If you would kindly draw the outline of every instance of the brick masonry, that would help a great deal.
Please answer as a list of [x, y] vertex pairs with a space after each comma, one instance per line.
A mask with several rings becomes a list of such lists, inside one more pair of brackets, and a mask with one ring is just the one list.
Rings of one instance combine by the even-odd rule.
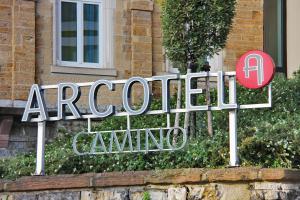
[[250, 168], [232, 168], [230, 169], [182, 169], [133, 172], [119, 172], [96, 174], [68, 175], [37, 177], [24, 177], [14, 181], [0, 181], [0, 197], [4, 200], [11, 199], [15, 200], [20, 199], [69, 199], [92, 200], [98, 199], [105, 200], [113, 199], [116, 200], [142, 200], [146, 193], [150, 196], [151, 200], [193, 200], [197, 199], [210, 200], [263, 200], [280, 199], [284, 200], [300, 198], [300, 170], [274, 169]]

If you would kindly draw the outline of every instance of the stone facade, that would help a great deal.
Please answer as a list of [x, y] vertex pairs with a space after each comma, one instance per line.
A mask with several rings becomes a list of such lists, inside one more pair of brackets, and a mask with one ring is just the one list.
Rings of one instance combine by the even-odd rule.
[[35, 83], [35, 1], [5, 0], [1, 0], [0, 3], [0, 148], [8, 147], [10, 131], [14, 120], [12, 115], [16, 115], [16, 110], [12, 111], [10, 107], [24, 107], [23, 100], [27, 98], [28, 92], [32, 84]]
[[4, 181], [0, 182], [0, 200], [23, 200], [36, 199], [40, 200], [49, 199], [58, 200], [62, 199], [83, 200], [201, 200], [286, 200], [295, 200], [300, 199], [300, 170], [271, 169], [249, 168], [236, 168], [234, 169], [218, 169], [214, 170], [196, 169], [164, 170], [158, 171], [113, 173], [95, 174], [73, 175], [66, 175], [46, 177], [26, 177], [13, 181]]
[[29, 90], [31, 86], [35, 81], [35, 1], [5, 0], [1, 0], [0, 3], [0, 65], [0, 100], [4, 99], [11, 100], [22, 100], [26, 99]]
[[241, 56], [246, 52], [254, 49], [259, 50], [263, 50], [263, 0], [237, 0], [236, 10], [236, 14], [234, 20], [233, 26], [229, 35], [226, 46], [224, 52], [224, 69], [227, 71], [235, 70], [236, 63]]
[[[45, 84], [55, 84], [61, 82], [82, 82], [93, 81], [99, 79], [122, 79], [134, 76], [139, 76], [148, 77], [154, 75], [158, 75], [167, 72], [164, 53], [162, 45], [162, 36], [160, 16], [160, 7], [158, 3], [150, 0], [115, 0], [113, 28], [113, 68], [96, 69], [87, 69], [69, 68], [58, 66], [55, 59], [55, 42], [56, 38], [55, 1], [53, 0], [36, 1], [18, 0], [6, 1], [2, 0], [0, 12], [3, 16], [1, 20], [1, 44], [0, 99], [15, 100], [26, 100], [29, 89], [32, 83]], [[263, 0], [237, 0], [236, 17], [223, 54], [224, 58], [224, 69], [229, 70], [233, 70], [237, 59], [246, 51], [252, 49], [263, 49]], [[110, 98], [117, 97], [120, 90], [117, 90], [115, 95], [104, 97], [103, 102], [119, 104], [120, 102], [118, 98]], [[56, 91], [51, 91], [47, 96], [47, 100], [55, 108]], [[86, 103], [86, 99], [79, 103], [83, 107]], [[115, 99], [113, 103], [111, 99]]]
[[[149, 77], [169, 73], [162, 44], [161, 11], [159, 1], [145, 0], [105, 0], [110, 13], [107, 35], [112, 33], [111, 42], [108, 52], [111, 59], [103, 68], [97, 69], [60, 66], [56, 61], [57, 48], [56, 44], [57, 34], [57, 0], [0, 0], [0, 119], [0, 126], [9, 128], [1, 128], [0, 139], [0, 148], [9, 146], [10, 135], [21, 138], [23, 133], [11, 133], [7, 130], [21, 130], [10, 126], [19, 127], [20, 119], [30, 87], [33, 83], [44, 84], [55, 84], [63, 82], [89, 82], [101, 79], [126, 79], [133, 76]], [[222, 53], [224, 63], [223, 70], [234, 70], [235, 63], [241, 54], [251, 49], [263, 49], [263, 0], [237, 0], [236, 15], [232, 29], [225, 48]], [[114, 93], [101, 88], [100, 105], [114, 104], [120, 107], [121, 103], [120, 93], [123, 85], [118, 85]], [[56, 109], [57, 90], [47, 90], [45, 97], [49, 111]], [[88, 88], [84, 88], [80, 99], [77, 105], [83, 113], [87, 112]], [[152, 83], [153, 94], [161, 94], [160, 84]], [[142, 96], [139, 87], [134, 87], [135, 102], [139, 101], [138, 97]], [[24, 125], [24, 130], [31, 130], [32, 125]]]

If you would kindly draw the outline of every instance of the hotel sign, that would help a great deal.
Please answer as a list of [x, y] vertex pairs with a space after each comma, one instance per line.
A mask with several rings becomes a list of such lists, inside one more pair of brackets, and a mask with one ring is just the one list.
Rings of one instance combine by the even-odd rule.
[[237, 64], [236, 70], [237, 78], [240, 84], [247, 88], [252, 89], [258, 89], [267, 86], [272, 80], [274, 76], [275, 72], [275, 65], [271, 57], [267, 54], [261, 51], [249, 51], [241, 57]]
[[[44, 159], [45, 127], [46, 121], [86, 119], [90, 121], [92, 119], [102, 119], [111, 116], [127, 116], [127, 128], [123, 130], [112, 130], [96, 132], [91, 132], [90, 130], [86, 133], [78, 133], [73, 140], [73, 148], [76, 155], [121, 153], [159, 151], [171, 151], [183, 149], [187, 142], [187, 134], [186, 130], [180, 127], [170, 127], [170, 113], [178, 113], [228, 110], [229, 114], [230, 140], [230, 166], [238, 166], [237, 145], [237, 120], [236, 113], [238, 109], [247, 109], [271, 107], [271, 85], [269, 85], [268, 95], [269, 97], [268, 102], [260, 104], [255, 104], [239, 105], [237, 101], [236, 86], [236, 77], [243, 86], [250, 88], [260, 88], [269, 84], [274, 76], [274, 65], [272, 59], [263, 52], [253, 51], [244, 55], [238, 63], [236, 72], [224, 72], [220, 71], [216, 73], [204, 72], [182, 75], [176, 74], [146, 78], [138, 77], [133, 77], [127, 80], [99, 80], [94, 82], [82, 83], [61, 83], [57, 85], [47, 85], [41, 86], [34, 84], [31, 88], [25, 110], [22, 119], [25, 122], [38, 122], [37, 163], [36, 174], [41, 175], [44, 171]], [[191, 85], [192, 80], [204, 80], [209, 77], [214, 77], [217, 81], [217, 104], [210, 106], [203, 103], [194, 106], [191, 101], [193, 95], [198, 95], [204, 93], [201, 88], [194, 89]], [[167, 115], [167, 127], [160, 127], [141, 129], [130, 129], [130, 117], [138, 115]], [[101, 96], [100, 88], [104, 87], [113, 93], [117, 85], [122, 85], [122, 99], [123, 111], [117, 111], [115, 105], [108, 105], [105, 110], [100, 110], [97, 99]], [[170, 81], [185, 81], [185, 103], [184, 108], [174, 109], [170, 108]], [[162, 105], [159, 110], [150, 110], [151, 100], [151, 95], [150, 84], [158, 81], [161, 85], [161, 93]], [[44, 94], [49, 89], [56, 90], [57, 96], [57, 112], [56, 116], [49, 116]], [[142, 104], [139, 108], [132, 106], [131, 99], [132, 89], [135, 84], [142, 86], [143, 93]], [[89, 114], [82, 114], [79, 110], [76, 104], [81, 97], [81, 91], [83, 88], [88, 89], [88, 96]], [[78, 139], [91, 136], [93, 134], [93, 138], [90, 150], [83, 150], [79, 148]], [[180, 143], [175, 146], [171, 142], [176, 128], [180, 134]], [[228, 82], [229, 88], [229, 101], [225, 103], [225, 82]], [[108, 139], [103, 140], [105, 134]], [[140, 140], [142, 135], [145, 141]], [[65, 109], [69, 110], [68, 114]]]
[[[22, 119], [23, 122], [55, 121], [62, 120], [104, 118], [110, 116], [130, 116], [146, 114], [163, 114], [180, 112], [203, 111], [212, 110], [237, 109], [237, 103], [224, 103], [224, 77], [227, 76], [234, 77], [236, 72], [223, 72], [221, 71], [217, 73], [209, 73], [205, 72], [197, 73], [192, 73], [185, 75], [181, 75], [177, 74], [173, 75], [155, 76], [151, 78], [133, 77], [127, 80], [118, 80], [114, 81], [104, 80], [99, 80], [95, 82], [85, 83], [61, 83], [57, 85], [40, 86], [36, 84], [32, 85], [29, 95], [27, 104]], [[197, 94], [202, 94], [202, 89], [191, 89], [191, 83], [192, 79], [204, 79], [207, 77], [216, 77], [218, 84], [218, 99], [217, 106], [210, 107], [207, 105], [192, 105], [191, 100], [191, 96]], [[114, 91], [117, 84], [123, 84], [122, 99], [124, 112], [117, 112], [114, 105], [109, 105], [105, 111], [98, 111], [97, 98], [102, 95], [97, 93], [101, 87], [105, 87], [111, 91]], [[186, 81], [185, 94], [185, 109], [170, 109], [170, 97], [169, 84], [171, 80], [178, 80], [182, 79]], [[161, 110], [150, 111], [151, 98], [150, 97], [150, 83], [156, 81], [161, 82], [162, 92], [162, 106]], [[57, 116], [53, 117], [49, 117], [45, 100], [43, 94], [46, 89], [57, 89]], [[81, 89], [84, 87], [89, 87], [89, 109], [91, 114], [82, 115], [76, 105], [76, 102], [81, 98]], [[139, 109], [135, 109], [131, 104], [131, 91], [134, 84], [140, 84], [143, 88], [143, 103]], [[70, 97], [66, 98], [66, 93], [67, 89], [71, 90], [71, 93]], [[67, 107], [70, 111], [72, 115], [67, 115], [65, 111]], [[38, 115], [39, 117], [34, 118], [33, 115]]]

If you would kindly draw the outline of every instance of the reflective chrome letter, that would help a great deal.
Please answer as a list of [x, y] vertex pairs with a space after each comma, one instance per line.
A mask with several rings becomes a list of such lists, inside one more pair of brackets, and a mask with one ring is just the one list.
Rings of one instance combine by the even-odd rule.
[[[130, 78], [125, 84], [123, 90], [123, 106], [127, 113], [128, 111], [129, 115], [139, 115], [145, 113], [149, 109], [150, 95], [150, 89], [147, 80], [143, 79], [145, 78], [137, 77], [132, 77], [134, 78]], [[140, 109], [138, 110], [133, 110], [130, 105], [131, 91], [133, 84], [135, 83], [138, 82], [142, 84], [144, 92], [144, 100], [142, 105]]]
[[[48, 113], [46, 112], [46, 108], [44, 99], [41, 93], [41, 90], [37, 84], [33, 84], [35, 85], [32, 85], [29, 95], [26, 105], [24, 113], [22, 119], [23, 122], [31, 120], [30, 119], [32, 114], [34, 113], [38, 113], [39, 115], [40, 120], [43, 121], [48, 120]], [[36, 106], [36, 108], [32, 108], [32, 106]], [[35, 98], [34, 100], [34, 96], [35, 94]]]
[[117, 148], [118, 152], [124, 152], [124, 150], [127, 139], [128, 138], [129, 147], [129, 151], [132, 152], [133, 150], [132, 139], [130, 130], [126, 130], [126, 134], [124, 136], [123, 141], [121, 145], [121, 147], [118, 139], [118, 137], [116, 135], [115, 131], [112, 131], [111, 133], [109, 149], [109, 153], [114, 153], [113, 150], [113, 145], [114, 141]]
[[[187, 135], [185, 129], [179, 127], [177, 128], [173, 128], [169, 130], [168, 129], [167, 136], [167, 143], [168, 147], [172, 150], [179, 150], [183, 148], [184, 148], [185, 144], [186, 146], [187, 139]], [[180, 147], [174, 147], [171, 143], [170, 135], [174, 129], [175, 130], [177, 129], [181, 131], [183, 135], [181, 136], [183, 137], [182, 144]]]
[[[65, 114], [65, 108], [67, 104], [69, 108], [75, 118], [80, 118], [81, 116], [75, 104], [79, 99], [81, 94], [80, 89], [80, 88], [77, 84], [71, 83], [60, 83], [62, 84], [58, 84], [58, 120], [64, 119], [63, 118]], [[69, 99], [65, 99], [66, 93], [66, 89], [68, 88], [72, 89], [72, 95]]]
[[[257, 73], [257, 84], [261, 86], [264, 80], [264, 69], [263, 64], [264, 66], [264, 60], [262, 56], [258, 54], [249, 54], [245, 59], [245, 64], [243, 69], [245, 74], [245, 78], [250, 78], [250, 72], [252, 71], [256, 71]], [[256, 65], [251, 66], [250, 61], [251, 59], [255, 59], [256, 63]]]
[[87, 133], [81, 132], [77, 134], [76, 134], [73, 140], [72, 145], [74, 153], [80, 156], [81, 155], [85, 155], [90, 154], [88, 152], [80, 153], [77, 148], [77, 140], [80, 135], [90, 135]]
[[99, 117], [103, 118], [111, 115], [114, 114], [115, 110], [115, 107], [111, 105], [109, 105], [108, 109], [104, 112], [99, 112], [97, 108], [97, 94], [99, 90], [102, 85], [106, 85], [109, 89], [110, 91], [114, 91], [115, 90], [115, 86], [111, 81], [103, 80], [98, 80], [91, 86], [89, 94], [89, 104], [91, 112]]
[[204, 72], [202, 73], [197, 73], [187, 74], [186, 77], [186, 107], [187, 111], [204, 110], [208, 110], [208, 105], [202, 106], [195, 106], [191, 105], [191, 95], [194, 94], [202, 94], [202, 89], [192, 89], [191, 86], [191, 82], [192, 78], [200, 78], [207, 77], [208, 75], [208, 74]]
[[[218, 107], [220, 110], [225, 109], [235, 109], [237, 108], [237, 104], [235, 103], [236, 104], [225, 104], [224, 101], [224, 73], [221, 71], [219, 71], [218, 74], [218, 84], [217, 82], [218, 86]], [[234, 85], [234, 94], [236, 94], [236, 85]], [[234, 98], [236, 99], [236, 97]], [[236, 100], [234, 101], [236, 102]]]
[[[90, 153], [90, 154], [94, 154], [94, 155], [96, 154], [107, 153], [106, 147], [104, 141], [102, 137], [102, 135], [99, 131], [99, 134], [98, 132], [93, 140], [92, 147]], [[98, 148], [97, 144], [99, 140], [100, 141], [100, 145]], [[101, 150], [103, 152], [97, 152], [97, 148]]]
[[146, 135], [145, 140], [145, 149], [147, 153], [149, 150], [149, 136], [150, 134], [150, 139], [151, 137], [153, 143], [155, 144], [158, 149], [162, 151], [163, 149], [163, 131], [161, 127], [160, 130], [160, 135], [159, 144], [158, 142], [152, 133], [150, 129], [146, 129], [145, 132]]

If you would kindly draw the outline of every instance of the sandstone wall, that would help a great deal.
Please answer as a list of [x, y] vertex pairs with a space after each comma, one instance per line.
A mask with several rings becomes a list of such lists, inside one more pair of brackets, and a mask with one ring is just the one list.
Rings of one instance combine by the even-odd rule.
[[[114, 12], [114, 42], [114, 69], [97, 69], [98, 71], [87, 69], [83, 70], [74, 68], [70, 70], [57, 65], [53, 56], [55, 43], [53, 41], [55, 33], [55, 27], [53, 23], [54, 1], [48, 0], [43, 1], [37, 1], [36, 5], [37, 9], [36, 13], [37, 39], [36, 70], [37, 82], [40, 84], [55, 84], [61, 82], [87, 82], [94, 81], [98, 79], [122, 79], [134, 76], [150, 77], [151, 76], [166, 73], [165, 57], [162, 45], [161, 14], [161, 9], [158, 3], [148, 0], [116, 0], [116, 6]], [[228, 39], [226, 47], [224, 50], [224, 70], [234, 70], [237, 59], [245, 52], [252, 49], [263, 49], [263, 0], [237, 0], [236, 13], [233, 26]], [[122, 86], [119, 86], [116, 92], [112, 92], [102, 91], [101, 103], [112, 104], [121, 104], [120, 94]], [[46, 95], [51, 107], [55, 107], [56, 97], [56, 91], [52, 90]], [[87, 90], [84, 89], [82, 98], [78, 103], [82, 109], [87, 107]], [[155, 85], [155, 93], [160, 93], [160, 85]], [[138, 90], [135, 96], [141, 96], [141, 91]]]
[[[115, 0], [112, 19], [113, 33], [113, 65], [100, 69], [91, 69], [59, 66], [56, 62], [55, 55], [56, 49], [55, 42], [56, 34], [55, 0], [0, 0], [0, 114], [6, 117], [0, 119], [0, 130], [11, 130], [6, 128], [4, 121], [9, 120], [13, 117], [8, 115], [20, 116], [24, 110], [9, 109], [17, 105], [16, 100], [23, 100], [18, 107], [24, 107], [30, 87], [33, 83], [44, 84], [55, 84], [63, 82], [90, 82], [100, 79], [125, 79], [135, 76], [148, 77], [167, 73], [167, 68], [165, 62], [164, 50], [162, 45], [161, 14], [161, 9], [157, 1], [145, 0]], [[236, 16], [224, 53], [224, 70], [233, 70], [237, 59], [245, 52], [251, 49], [263, 49], [263, 0], [237, 0]], [[22, 133], [31, 132], [31, 124], [28, 129], [24, 124], [20, 125], [20, 117], [14, 117], [15, 121], [12, 129], [12, 133], [1, 131], [0, 136], [0, 147], [6, 147], [11, 146], [13, 150], [17, 145], [21, 151], [29, 146], [34, 146], [35, 137], [24, 138]], [[103, 105], [110, 104], [117, 105], [120, 109], [122, 85], [118, 85], [115, 92], [109, 92], [106, 88], [101, 89], [99, 104]], [[48, 90], [45, 95], [49, 112], [56, 108], [57, 90]], [[88, 99], [88, 87], [82, 90], [82, 96], [77, 104], [83, 113], [90, 112], [87, 105]], [[161, 93], [161, 83], [153, 83], [153, 93], [157, 95]], [[138, 88], [134, 93], [135, 98], [143, 96]], [[113, 2], [113, 0], [106, 1]]]
[[97, 174], [71, 175], [67, 175], [47, 177], [26, 177], [13, 181], [4, 181], [0, 182], [0, 196], [1, 200], [29, 200], [33, 199], [41, 200], [47, 199], [58, 200], [62, 199], [83, 200], [143, 200], [147, 195], [152, 200], [252, 200], [274, 200], [279, 199], [283, 200], [300, 199], [300, 170], [271, 169], [249, 168], [233, 168], [231, 169], [217, 169], [213, 170], [197, 169], [185, 169], [137, 172], [109, 173]]
[[22, 100], [26, 99], [29, 89], [34, 82], [35, 74], [35, 5], [34, 1], [14, 0], [1, 0], [0, 3], [0, 99], [17, 100]]
[[[145, 0], [115, 0], [115, 7], [113, 15], [113, 68], [93, 69], [68, 68], [57, 65], [55, 57], [55, 38], [57, 34], [55, 29], [55, 1], [51, 0], [36, 1], [14, 0], [1, 0], [0, 5], [1, 20], [0, 27], [0, 99], [19, 100], [26, 100], [30, 85], [36, 82], [40, 84], [55, 84], [61, 82], [88, 82], [103, 78], [104, 79], [124, 79], [133, 76], [142, 76], [146, 77], [154, 75], [158, 75], [166, 72], [164, 53], [162, 45], [162, 36], [160, 14], [161, 13], [159, 4], [155, 1]], [[235, 19], [224, 53], [224, 70], [233, 70], [237, 59], [245, 52], [251, 49], [263, 49], [263, 0], [238, 0]], [[120, 104], [120, 100], [119, 95], [121, 87], [119, 87], [115, 93], [108, 95], [103, 95], [101, 102]], [[55, 108], [56, 91], [52, 90], [47, 95], [47, 101]], [[81, 107], [86, 107], [86, 91], [80, 103]], [[108, 94], [106, 90], [102, 93]]]
[[[263, 8], [264, 0], [237, 0], [236, 9], [236, 13], [230, 33], [227, 40], [226, 46], [222, 53], [223, 67], [215, 70], [235, 71], [235, 66], [238, 59], [246, 52], [253, 49], [258, 50], [263, 50]], [[162, 45], [161, 23], [160, 16], [161, 12], [158, 4], [155, 4], [153, 15], [153, 24], [154, 28], [153, 37], [154, 41], [153, 43], [153, 47], [155, 51], [153, 58], [153, 69], [154, 73], [164, 71], [166, 70], [164, 55]], [[214, 69], [216, 67], [212, 66]]]
[[[27, 99], [28, 92], [31, 86], [35, 81], [35, 4], [33, 0], [0, 0], [0, 148], [4, 148], [8, 147], [9, 139], [9, 135], [13, 122], [13, 117], [8, 115], [15, 114], [16, 109], [10, 109], [13, 107], [17, 108], [20, 107], [24, 107], [25, 103], [23, 100]], [[7, 106], [7, 109], [2, 108]], [[1, 155], [1, 149], [0, 151], [0, 157]]]
[[234, 20], [233, 26], [230, 33], [228, 37], [227, 43], [224, 52], [224, 70], [228, 71], [232, 70], [235, 71], [235, 66], [238, 59], [246, 52], [250, 50], [263, 50], [263, 4], [264, 0], [237, 0], [236, 10], [236, 14]]
[[[152, 77], [152, 61], [154, 53], [152, 48], [153, 34], [152, 24], [153, 2], [149, 0], [115, 0], [115, 6], [113, 9], [113, 28], [111, 34], [113, 34], [113, 66], [105, 66], [101, 69], [95, 69], [68, 67], [59, 66], [56, 62], [54, 53], [55, 43], [55, 27], [53, 15], [55, 7], [54, 1], [50, 0], [37, 1], [37, 15], [36, 19], [37, 29], [37, 82], [40, 84], [56, 84], [60, 82], [90, 82], [101, 79], [126, 79], [133, 76]], [[118, 105], [122, 104], [120, 96], [122, 85], [120, 85], [116, 88], [116, 92], [109, 92], [106, 90], [101, 91], [101, 103]], [[57, 90], [47, 92], [46, 97], [48, 104], [52, 107], [56, 107]], [[87, 94], [88, 88], [82, 91], [82, 96], [78, 104], [82, 109], [87, 108]], [[138, 92], [136, 96], [141, 96]]]

